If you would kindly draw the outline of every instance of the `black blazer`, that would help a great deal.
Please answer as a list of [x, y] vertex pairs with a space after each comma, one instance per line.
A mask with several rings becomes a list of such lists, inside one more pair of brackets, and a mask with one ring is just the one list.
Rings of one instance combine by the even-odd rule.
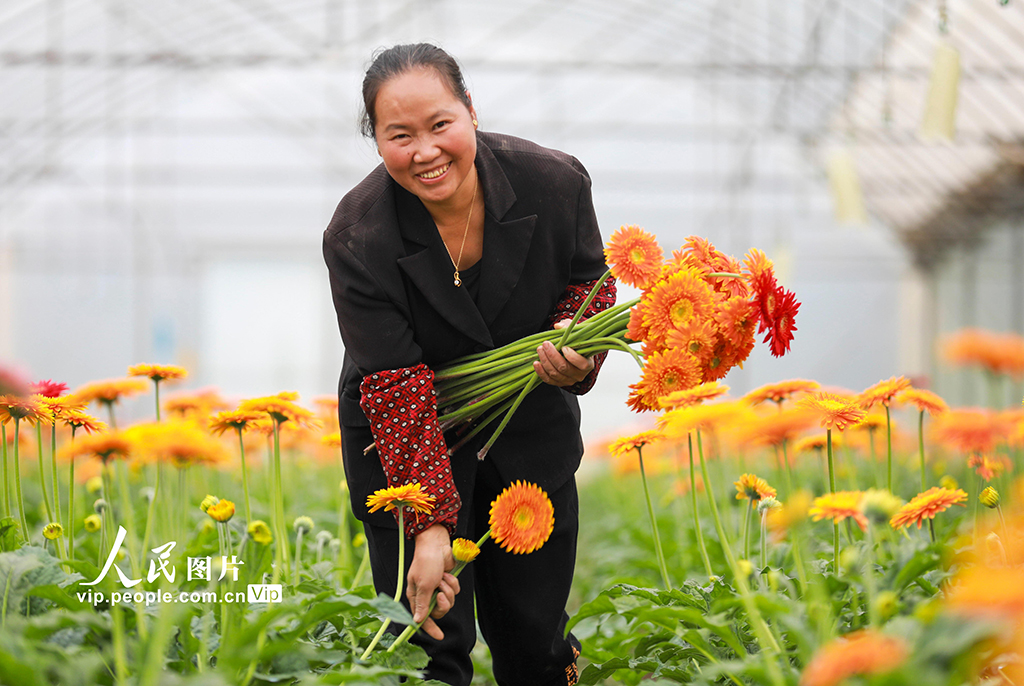
[[[345, 353], [339, 388], [339, 405], [344, 463], [356, 517], [385, 526], [396, 526], [391, 513], [366, 514], [366, 496], [388, 485], [376, 451], [364, 456], [363, 449], [373, 442], [368, 422], [359, 405], [361, 380], [365, 374], [420, 364], [436, 368], [460, 356], [492, 349], [548, 328], [548, 318], [568, 284], [598, 279], [605, 271], [603, 247], [593, 206], [589, 174], [574, 157], [510, 136], [478, 132], [476, 164], [486, 208], [478, 303], [465, 290], [452, 284], [452, 264], [436, 226], [420, 200], [393, 181], [382, 163], [342, 199], [324, 235], [324, 252]], [[578, 404], [573, 394], [543, 383], [528, 396], [488, 455], [507, 483], [521, 478], [553, 491], [574, 473], [582, 455]], [[451, 458], [455, 480], [465, 507], [470, 494], [477, 450], [492, 432], [485, 428], [476, 439]], [[454, 432], [445, 435], [449, 446], [454, 445]]]

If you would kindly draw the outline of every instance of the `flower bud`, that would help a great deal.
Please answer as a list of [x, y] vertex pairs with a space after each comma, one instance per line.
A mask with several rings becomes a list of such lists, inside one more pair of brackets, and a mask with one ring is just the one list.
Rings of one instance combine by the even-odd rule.
[[309, 533], [314, 527], [314, 522], [309, 516], [298, 516], [293, 523], [293, 527], [296, 532]]
[[99, 514], [91, 514], [84, 518], [84, 527], [86, 531], [92, 533], [100, 530], [102, 525], [102, 520]]
[[362, 533], [357, 533], [352, 539], [352, 547], [358, 548], [366, 545], [367, 541], [366, 536]]
[[215, 496], [207, 494], [201, 502], [200, 508], [204, 513], [208, 512], [209, 508], [219, 502], [219, 498]]
[[95, 495], [101, 492], [103, 487], [102, 478], [99, 476], [95, 476], [88, 479], [85, 484], [87, 492], [91, 495]]
[[273, 538], [270, 528], [264, 520], [253, 520], [248, 525], [247, 532], [251, 539], [257, 543], [263, 545], [267, 545], [271, 543]]
[[754, 571], [754, 566], [750, 561], [745, 559], [737, 560], [737, 565], [738, 573], [748, 578], [753, 575]]
[[1000, 496], [997, 490], [990, 486], [982, 490], [979, 496], [980, 503], [988, 508], [994, 509], [1000, 505]]
[[331, 533], [325, 530], [322, 530], [317, 534], [316, 538], [318, 545], [326, 545], [330, 541], [332, 537]]
[[763, 514], [768, 511], [782, 507], [782, 504], [773, 496], [768, 496], [763, 498], [758, 503], [757, 508], [758, 514]]
[[957, 480], [953, 477], [949, 475], [945, 475], [939, 479], [939, 485], [943, 488], [949, 490], [956, 490], [959, 488]]
[[221, 500], [211, 505], [204, 511], [214, 520], [221, 523], [229, 521], [233, 516], [235, 512], [235, 505], [232, 501], [226, 500]]
[[101, 514], [107, 509], [108, 505], [105, 499], [100, 498], [95, 501], [93, 506], [95, 513]]
[[147, 503], [151, 503], [155, 495], [155, 489], [152, 487], [145, 487], [139, 490], [139, 495], [143, 497]]
[[480, 551], [479, 547], [472, 541], [462, 538], [457, 538], [452, 543], [452, 552], [453, 556], [457, 562], [468, 563], [472, 561], [479, 555]]
[[52, 522], [43, 527], [43, 531], [42, 532], [45, 538], [49, 540], [55, 540], [61, 536], [63, 532], [63, 528], [60, 523]]
[[873, 525], [885, 525], [902, 505], [902, 501], [887, 490], [871, 488], [865, 492], [861, 502], [861, 507], [865, 516]]
[[898, 595], [892, 591], [884, 591], [879, 593], [875, 600], [875, 608], [880, 618], [885, 620], [895, 615], [899, 608]]

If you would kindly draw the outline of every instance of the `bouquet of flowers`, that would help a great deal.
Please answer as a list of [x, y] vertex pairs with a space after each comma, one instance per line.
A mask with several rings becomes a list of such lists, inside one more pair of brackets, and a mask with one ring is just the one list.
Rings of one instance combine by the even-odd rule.
[[[666, 261], [655, 237], [636, 226], [623, 226], [612, 235], [604, 251], [610, 269], [600, 278], [568, 327], [538, 333], [494, 350], [464, 357], [435, 372], [435, 388], [438, 394], [439, 418], [445, 430], [462, 423], [469, 428], [451, 452], [501, 417], [499, 424], [477, 456], [482, 460], [526, 395], [541, 383], [533, 369], [537, 347], [546, 340], [557, 341], [556, 350], [568, 345], [584, 356], [619, 349], [632, 355], [642, 369], [641, 381], [632, 385], [627, 404], [637, 412], [662, 410], [660, 400], [673, 392], [721, 378], [747, 358], [755, 345], [755, 335], [762, 334], [774, 357], [787, 353], [796, 328], [794, 320], [800, 306], [794, 294], [778, 284], [772, 263], [760, 249], [751, 249], [741, 262], [719, 251], [705, 238], [692, 236]], [[609, 275], [643, 291], [638, 298], [603, 311], [581, 322], [581, 316]]]

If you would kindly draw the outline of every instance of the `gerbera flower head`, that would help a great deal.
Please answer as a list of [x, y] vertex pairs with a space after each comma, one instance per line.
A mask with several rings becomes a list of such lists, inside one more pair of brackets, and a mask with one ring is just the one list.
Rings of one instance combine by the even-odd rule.
[[770, 345], [770, 351], [773, 356], [780, 357], [788, 352], [796, 330], [795, 319], [801, 305], [793, 292], [779, 286], [774, 299], [775, 305], [771, 312], [771, 317], [768, 323], [767, 332], [762, 342]]
[[904, 664], [910, 654], [906, 642], [899, 638], [885, 635], [869, 628], [832, 641], [821, 648], [807, 665], [801, 677], [800, 686], [837, 686], [851, 677], [883, 674], [894, 670]]
[[733, 482], [737, 490], [736, 499], [741, 500], [748, 499], [758, 501], [764, 498], [770, 497], [774, 498], [777, 494], [776, 489], [770, 486], [766, 480], [753, 474], [745, 473], [740, 476], [739, 480]]
[[769, 400], [777, 403], [781, 403], [797, 394], [809, 393], [820, 389], [820, 384], [814, 380], [792, 379], [767, 384], [751, 391], [744, 396], [745, 400], [753, 406]]
[[641, 380], [637, 383], [630, 386], [631, 393], [626, 403], [636, 412], [662, 410], [660, 400], [673, 392], [693, 387], [700, 381], [700, 371], [696, 358], [689, 353], [678, 349], [671, 349], [650, 355], [646, 360]]
[[546, 493], [536, 485], [517, 481], [503, 491], [491, 504], [489, 524], [492, 538], [505, 550], [519, 554], [530, 553], [540, 548], [549, 538], [553, 530], [554, 518], [553, 507]]
[[112, 459], [126, 459], [133, 453], [133, 443], [121, 432], [110, 432], [89, 435], [79, 438], [62, 446], [59, 453], [64, 459], [70, 460], [82, 456], [93, 457], [106, 464]]
[[262, 412], [235, 410], [233, 411], [222, 411], [212, 416], [208, 427], [211, 433], [218, 435], [223, 435], [226, 431], [233, 430], [245, 430], [249, 424], [258, 420], [265, 416]]
[[995, 413], [988, 410], [973, 408], [957, 408], [941, 414], [937, 417], [932, 427], [932, 435], [940, 442], [951, 448], [967, 453], [989, 453], [994, 449], [1001, 423]]
[[866, 530], [868, 522], [862, 510], [863, 491], [839, 491], [815, 498], [809, 513], [813, 521], [820, 521], [827, 518], [837, 523], [849, 518], [853, 519], [862, 530]]
[[757, 248], [752, 248], [743, 259], [743, 270], [749, 277], [752, 281], [767, 273], [774, 280], [774, 267], [773, 263], [766, 255], [763, 251]]
[[[794, 452], [799, 453], [814, 451], [824, 451], [827, 447], [827, 435], [823, 434], [815, 434], [798, 440], [794, 443], [793, 448]], [[832, 435], [832, 442], [834, 449], [842, 444], [841, 434]]]
[[18, 397], [26, 396], [32, 393], [29, 383], [20, 372], [12, 368], [0, 365], [0, 396], [8, 395]]
[[128, 368], [128, 377], [147, 377], [157, 383], [168, 380], [178, 380], [187, 377], [187, 370], [181, 367], [172, 365], [146, 364], [137, 364]]
[[855, 401], [828, 392], [818, 392], [804, 397], [798, 401], [798, 405], [815, 413], [819, 420], [822, 428], [844, 430], [847, 426], [859, 423], [864, 417], [866, 413], [859, 407]]
[[616, 457], [621, 457], [627, 455], [633, 450], [642, 448], [645, 445], [657, 442], [665, 438], [665, 434], [659, 431], [653, 430], [649, 430], [627, 437], [618, 438], [609, 445], [608, 450], [610, 454]]
[[939, 396], [933, 392], [925, 389], [920, 389], [911, 387], [904, 390], [897, 394], [894, 400], [897, 405], [910, 404], [915, 405], [919, 411], [927, 411], [929, 414], [934, 415], [947, 411], [949, 408], [946, 402]]
[[723, 396], [729, 391], [730, 387], [715, 381], [697, 385], [691, 388], [675, 391], [660, 399], [660, 403], [663, 408], [679, 408], [693, 406]]
[[[703, 365], [708, 363], [712, 357], [718, 334], [713, 321], [709, 320], [693, 320], [686, 326], [669, 330], [664, 341], [664, 348], [678, 348], [690, 353]], [[652, 341], [646, 341], [644, 351], [645, 355], [656, 352], [657, 348]]]
[[268, 413], [276, 423], [280, 424], [286, 421], [291, 421], [298, 425], [308, 428], [318, 428], [320, 424], [311, 411], [298, 405], [293, 402], [297, 394], [286, 393], [277, 395], [255, 398], [242, 401], [238, 409], [242, 411], [263, 412]]
[[146, 391], [148, 387], [146, 383], [140, 379], [127, 378], [96, 381], [88, 383], [75, 390], [73, 395], [83, 403], [97, 402], [108, 405], [116, 403], [123, 397], [129, 397]]
[[41, 380], [30, 385], [30, 391], [34, 394], [48, 398], [57, 398], [64, 394], [68, 389], [67, 383], [61, 383], [50, 380]]
[[215, 388], [206, 388], [188, 392], [180, 392], [167, 396], [162, 403], [164, 410], [180, 417], [205, 417], [216, 411], [228, 409], [229, 405]]
[[1024, 375], [1024, 338], [1015, 334], [1001, 334], [979, 329], [963, 329], [946, 337], [943, 346], [943, 355], [950, 362], [957, 365], [978, 365], [994, 375], [1008, 374], [1018, 378]]
[[889, 407], [894, 397], [901, 392], [910, 388], [910, 381], [903, 376], [898, 377], [892, 377], [886, 380], [882, 380], [866, 389], [860, 394], [859, 401], [862, 408], [869, 409], [879, 404]]
[[453, 556], [457, 562], [466, 563], [472, 562], [480, 553], [480, 548], [473, 541], [463, 538], [456, 538], [451, 544]]
[[403, 485], [379, 489], [367, 497], [366, 504], [370, 513], [374, 512], [382, 508], [386, 511], [390, 511], [400, 507], [407, 507], [417, 514], [430, 514], [434, 506], [435, 496], [428, 494], [418, 482], [412, 482]]
[[252, 540], [261, 545], [267, 545], [272, 542], [273, 536], [268, 524], [262, 520], [254, 520], [248, 523], [247, 530], [248, 535]]
[[604, 251], [606, 260], [614, 276], [622, 282], [643, 290], [648, 290], [661, 275], [663, 253], [654, 236], [635, 225], [625, 225], [613, 233]]
[[947, 593], [947, 604], [953, 612], [963, 615], [1000, 618], [1014, 622], [1024, 615], [1024, 568], [1009, 566], [972, 566], [964, 566], [957, 574]]
[[1012, 465], [1006, 456], [1001, 456], [986, 454], [976, 454], [968, 457], [968, 466], [975, 470], [978, 475], [987, 482], [1006, 471]]
[[78, 399], [74, 396], [70, 395], [51, 397], [40, 395], [33, 396], [46, 406], [53, 421], [63, 420], [67, 413], [73, 411], [80, 411], [84, 410], [85, 405]]
[[779, 446], [784, 442], [793, 440], [815, 423], [815, 414], [803, 409], [795, 408], [776, 413], [774, 412], [755, 417], [738, 427], [736, 438], [740, 443], [756, 446]]
[[758, 321], [758, 316], [755, 303], [743, 298], [734, 297], [719, 302], [714, 314], [714, 319], [720, 335], [735, 348], [744, 352], [738, 355], [740, 361], [745, 360], [749, 353], [753, 349]]
[[653, 339], [654, 344], [659, 345], [665, 341], [669, 331], [675, 328], [684, 328], [696, 322], [705, 320], [713, 316], [715, 297], [711, 289], [695, 268], [686, 267], [657, 282], [642, 298], [639, 304], [643, 315], [643, 325], [649, 331], [645, 340]]
[[174, 419], [169, 421], [138, 424], [126, 430], [125, 435], [134, 442], [138, 449], [139, 455], [146, 459], [159, 462], [168, 462], [179, 469], [195, 464], [215, 464], [227, 461], [228, 455], [224, 445], [204, 431], [193, 421]]
[[235, 504], [231, 501], [223, 499], [212, 505], [206, 510], [206, 514], [216, 521], [221, 523], [229, 521], [233, 516], [235, 512]]
[[0, 424], [6, 424], [12, 420], [25, 421], [33, 425], [41, 421], [52, 422], [52, 415], [46, 405], [36, 395], [26, 398], [10, 395], [0, 396]]
[[92, 434], [105, 431], [107, 427], [105, 423], [97, 420], [83, 411], [71, 409], [63, 412], [60, 417], [65, 425], [76, 430], [80, 429], [84, 430], [87, 434]]
[[741, 424], [749, 420], [751, 413], [750, 409], [736, 401], [729, 401], [707, 404], [695, 405], [688, 407], [671, 410], [658, 419], [657, 425], [662, 431], [671, 434], [684, 436], [691, 431], [698, 430], [715, 430], [723, 427]]
[[777, 539], [781, 537], [792, 527], [806, 520], [812, 501], [811, 495], [806, 490], [798, 490], [790, 496], [781, 508], [776, 508], [768, 512], [767, 525]]
[[870, 522], [877, 525], [887, 522], [899, 509], [903, 504], [902, 500], [887, 490], [871, 488], [864, 492], [861, 507], [865, 515]]
[[968, 497], [967, 493], [960, 489], [950, 490], [940, 487], [934, 487], [917, 495], [901, 508], [890, 520], [890, 525], [895, 529], [900, 529], [914, 523], [920, 528], [924, 519], [932, 519], [936, 514], [944, 511], [955, 504], [959, 504], [963, 506]]
[[321, 444], [330, 448], [341, 448], [341, 432], [334, 432], [332, 433], [323, 435], [321, 438]]

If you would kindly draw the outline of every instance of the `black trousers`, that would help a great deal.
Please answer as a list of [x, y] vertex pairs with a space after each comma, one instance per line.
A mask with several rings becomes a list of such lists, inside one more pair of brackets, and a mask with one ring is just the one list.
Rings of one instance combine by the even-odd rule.
[[[549, 540], [537, 551], [524, 555], [511, 554], [489, 539], [481, 548], [481, 553], [459, 576], [461, 590], [451, 611], [437, 622], [446, 637], [440, 642], [419, 631], [411, 641], [425, 649], [431, 659], [425, 677], [456, 686], [469, 686], [473, 672], [470, 654], [476, 642], [474, 603], [482, 634], [491, 652], [495, 679], [500, 686], [563, 686], [574, 684], [580, 644], [573, 635], [562, 638], [568, 617], [565, 608], [574, 571], [578, 526], [578, 497], [574, 478], [549, 495], [554, 508], [554, 530]], [[477, 541], [487, 530], [490, 504], [506, 486], [489, 460], [478, 462], [474, 477], [458, 485], [463, 501], [458, 520], [457, 536]], [[365, 524], [375, 589], [380, 593], [394, 595], [397, 578], [398, 530]], [[406, 540], [405, 566], [407, 571], [414, 554], [415, 540]], [[393, 626], [388, 629], [398, 634], [405, 626]], [[401, 601], [408, 607], [404, 589]]]

